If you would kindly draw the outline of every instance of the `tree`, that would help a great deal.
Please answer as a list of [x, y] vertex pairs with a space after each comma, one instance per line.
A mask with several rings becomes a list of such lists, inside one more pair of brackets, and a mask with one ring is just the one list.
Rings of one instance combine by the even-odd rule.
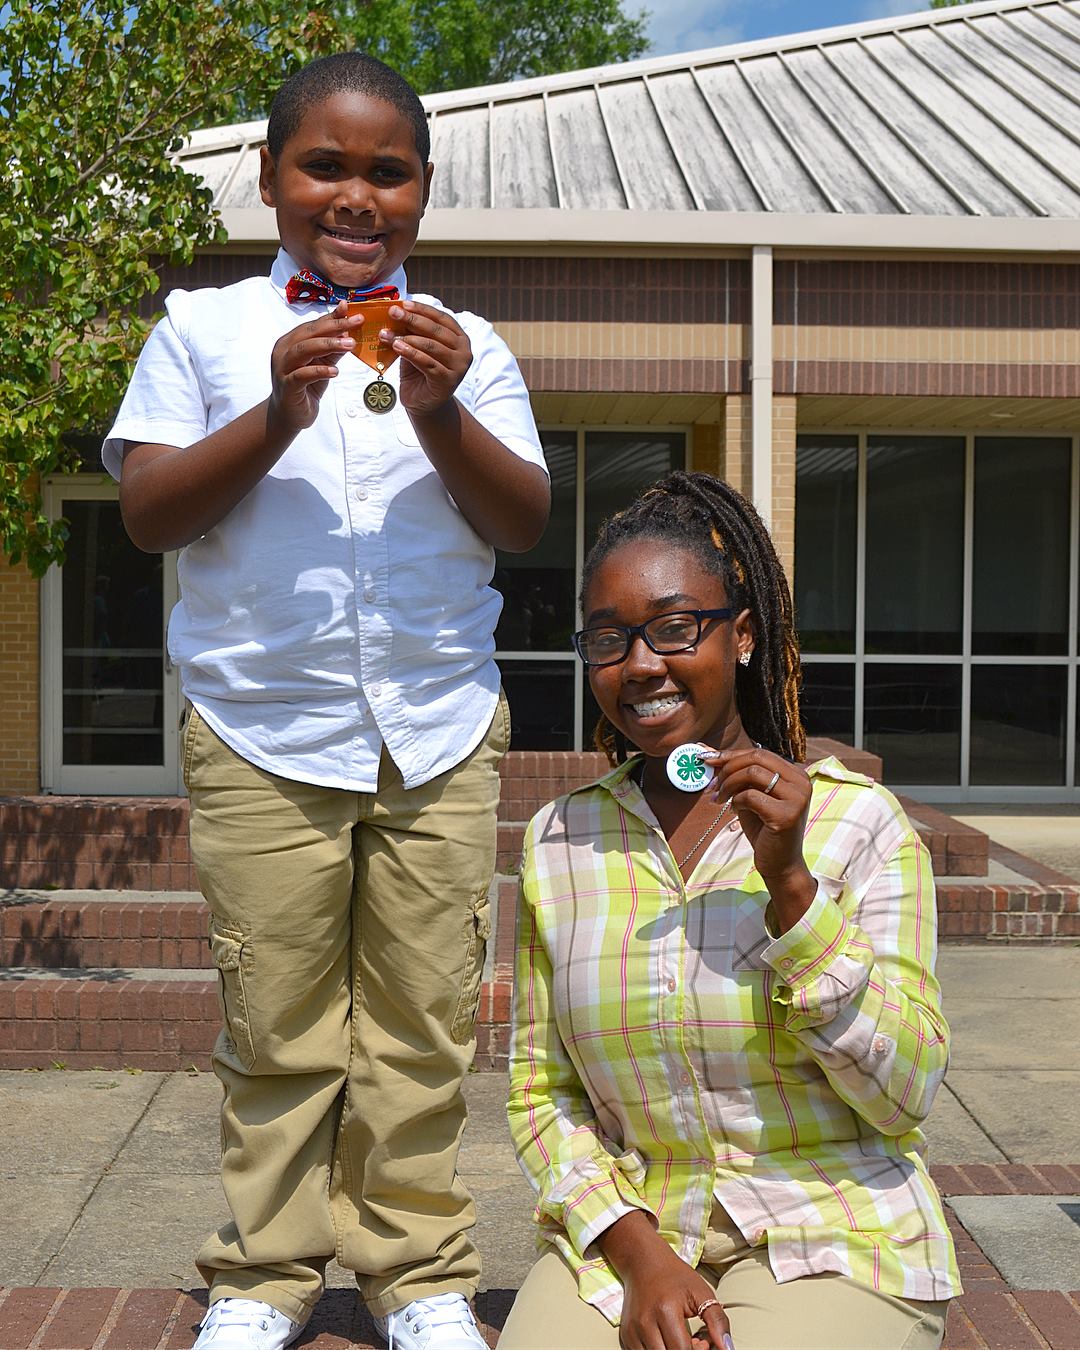
[[929, 0], [929, 8], [936, 9], [955, 7], [973, 2], [970, 0]]
[[257, 0], [6, 0], [0, 31], [0, 159], [8, 174], [0, 201], [0, 362], [0, 552], [40, 574], [62, 557], [67, 528], [44, 518], [39, 487], [41, 476], [78, 467], [71, 432], [83, 432], [91, 444], [111, 420], [149, 326], [139, 313], [159, 285], [158, 268], [190, 262], [197, 247], [225, 240], [207, 188], [175, 167], [172, 157], [191, 130], [265, 115], [274, 89], [305, 60], [328, 51], [360, 47], [396, 64], [423, 92], [623, 59], [645, 50], [644, 17], [627, 18], [616, 0], [344, 0], [340, 7]]
[[278, 24], [279, 11], [257, 0], [86, 0], [9, 0], [0, 32], [0, 162], [6, 166], [6, 189], [0, 197], [0, 255], [4, 260], [0, 306], [0, 545], [13, 563], [24, 559], [37, 575], [62, 556], [66, 527], [44, 519], [38, 483], [41, 475], [77, 467], [64, 435], [73, 428], [101, 429], [116, 406], [147, 330], [136, 305], [159, 285], [155, 268], [166, 262], [190, 262], [195, 248], [222, 238], [207, 189], [175, 167], [170, 159], [190, 129], [228, 119], [238, 93], [262, 99], [296, 63], [339, 39], [333, 26], [305, 10], [301, 22]]
[[370, 51], [401, 71], [421, 93], [463, 88], [624, 61], [644, 54], [648, 47], [645, 11], [632, 16], [623, 12], [620, 0], [374, 0], [348, 0], [339, 13], [342, 28], [360, 49]]

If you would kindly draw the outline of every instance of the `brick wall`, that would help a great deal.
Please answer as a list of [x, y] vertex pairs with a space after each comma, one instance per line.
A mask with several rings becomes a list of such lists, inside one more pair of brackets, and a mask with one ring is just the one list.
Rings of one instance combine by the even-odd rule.
[[38, 792], [40, 785], [40, 749], [39, 584], [24, 566], [12, 567], [0, 559], [0, 707], [2, 711], [0, 742], [0, 795]]

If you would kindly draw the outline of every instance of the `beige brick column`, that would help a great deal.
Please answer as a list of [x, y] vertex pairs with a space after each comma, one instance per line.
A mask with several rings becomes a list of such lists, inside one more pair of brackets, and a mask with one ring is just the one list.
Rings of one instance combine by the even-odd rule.
[[773, 397], [772, 437], [773, 451], [773, 514], [771, 530], [775, 546], [789, 579], [793, 584], [794, 568], [795, 507], [795, 466], [797, 399], [793, 396], [781, 395]]
[[741, 394], [728, 396], [725, 401], [724, 419], [721, 431], [722, 446], [721, 475], [735, 488], [746, 495], [751, 495], [752, 475], [752, 441], [751, 396]]
[[40, 584], [24, 566], [13, 567], [0, 559], [0, 794], [37, 793], [40, 789]]

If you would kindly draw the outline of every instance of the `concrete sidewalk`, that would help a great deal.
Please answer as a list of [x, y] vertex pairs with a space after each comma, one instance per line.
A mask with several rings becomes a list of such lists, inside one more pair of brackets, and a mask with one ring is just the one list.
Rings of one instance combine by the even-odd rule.
[[[4, 1213], [18, 1219], [0, 1225], [0, 1286], [25, 1288], [196, 1289], [193, 1251], [224, 1212], [217, 1172], [219, 1088], [211, 1075], [56, 1070], [0, 1072], [0, 1134], [6, 1145], [3, 1166]], [[1080, 946], [980, 946], [945, 946], [938, 964], [954, 1038], [953, 1064], [928, 1126], [931, 1157], [955, 1213], [1010, 1290], [1080, 1290], [1080, 1050]], [[516, 1289], [533, 1259], [530, 1191], [517, 1170], [503, 1116], [506, 1082], [502, 1074], [473, 1074], [467, 1083], [470, 1116], [461, 1165], [478, 1207], [477, 1238], [485, 1261], [485, 1290]], [[353, 1288], [352, 1275], [332, 1265], [330, 1287]], [[0, 1350], [12, 1350], [3, 1339], [3, 1311], [0, 1304]], [[1048, 1165], [1036, 1173], [1020, 1165]]]

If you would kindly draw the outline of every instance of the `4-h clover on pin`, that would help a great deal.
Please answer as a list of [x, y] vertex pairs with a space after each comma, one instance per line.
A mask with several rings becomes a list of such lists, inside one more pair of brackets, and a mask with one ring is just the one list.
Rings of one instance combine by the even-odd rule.
[[715, 770], [712, 765], [704, 763], [700, 757], [702, 753], [710, 753], [713, 748], [702, 743], [686, 743], [675, 748], [669, 755], [666, 762], [666, 771], [670, 782], [676, 787], [685, 792], [696, 792], [708, 787], [715, 777]]

